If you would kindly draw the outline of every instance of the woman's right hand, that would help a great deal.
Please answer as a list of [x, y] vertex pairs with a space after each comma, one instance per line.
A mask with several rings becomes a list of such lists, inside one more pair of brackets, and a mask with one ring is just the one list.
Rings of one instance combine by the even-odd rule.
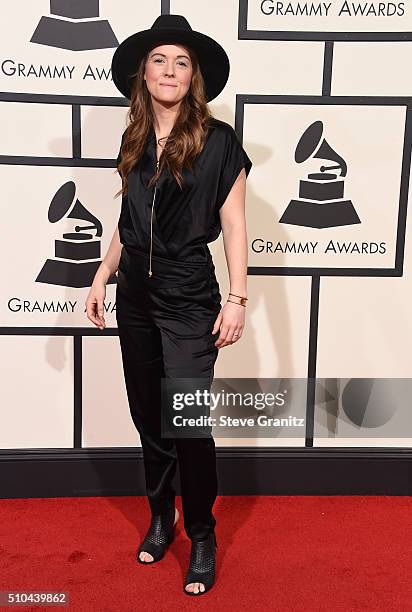
[[85, 303], [87, 314], [87, 318], [100, 329], [104, 329], [106, 325], [104, 317], [104, 302], [106, 295], [106, 284], [101, 280], [93, 282]]

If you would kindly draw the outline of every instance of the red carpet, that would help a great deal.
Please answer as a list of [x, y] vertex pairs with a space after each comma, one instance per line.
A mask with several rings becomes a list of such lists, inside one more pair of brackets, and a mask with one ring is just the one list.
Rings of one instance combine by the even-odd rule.
[[[272, 496], [268, 497], [219, 497], [215, 506], [217, 525], [217, 582], [211, 592], [197, 598], [186, 596], [181, 590], [191, 544], [183, 531], [183, 516], [179, 521], [175, 540], [162, 562], [145, 567], [135, 561], [135, 550], [148, 525], [148, 505], [145, 497], [125, 497], [0, 500], [0, 590], [45, 590], [70, 592], [69, 608], [31, 606], [6, 608], [10, 610], [66, 610], [88, 612], [203, 610], [209, 609], [252, 612], [256, 610], [348, 612], [353, 610], [412, 611], [412, 546], [411, 525], [412, 502], [410, 497], [306, 496]], [[181, 513], [181, 497], [176, 502]]]

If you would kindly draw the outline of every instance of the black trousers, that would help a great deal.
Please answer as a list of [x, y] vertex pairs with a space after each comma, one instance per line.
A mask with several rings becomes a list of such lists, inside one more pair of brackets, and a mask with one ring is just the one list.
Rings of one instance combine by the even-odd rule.
[[221, 307], [221, 296], [211, 255], [206, 263], [175, 262], [168, 259], [152, 256], [152, 277], [148, 277], [149, 263], [148, 254], [129, 247], [123, 247], [119, 264], [116, 294], [116, 314], [126, 389], [132, 420], [140, 435], [144, 462], [147, 495], [152, 515], [163, 514], [174, 508], [175, 492], [172, 483], [178, 462], [179, 468], [185, 532], [190, 539], [203, 540], [214, 530], [216, 522], [212, 509], [217, 493], [216, 451], [213, 436], [199, 437], [164, 437], [161, 432], [161, 381], [170, 378], [190, 377], [206, 379], [210, 389], [219, 348], [213, 346], [220, 333], [212, 334], [212, 328]]

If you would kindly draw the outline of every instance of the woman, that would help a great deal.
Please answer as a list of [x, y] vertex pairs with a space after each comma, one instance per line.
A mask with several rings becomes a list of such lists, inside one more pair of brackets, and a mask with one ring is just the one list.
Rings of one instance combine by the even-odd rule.
[[[209, 428], [206, 435], [164, 436], [161, 428], [162, 380], [184, 381], [195, 388], [200, 379], [210, 389], [218, 350], [235, 342], [241, 337], [245, 318], [247, 263], [247, 242], [244, 211], [246, 178], [252, 164], [231, 126], [212, 117], [206, 103], [221, 92], [228, 79], [229, 61], [223, 47], [206, 35], [193, 31], [185, 18], [178, 15], [161, 15], [150, 29], [132, 35], [120, 45], [113, 56], [112, 75], [117, 88], [130, 100], [129, 125], [123, 133], [117, 168], [122, 179], [122, 206], [118, 225], [106, 256], [97, 272], [86, 303], [88, 318], [100, 329], [104, 329], [103, 305], [107, 280], [117, 270], [116, 312], [125, 381], [132, 419], [140, 435], [144, 461], [147, 494], [151, 512], [150, 526], [138, 549], [137, 559], [142, 563], [159, 562], [172, 540], [179, 514], [175, 505], [175, 492], [171, 483], [178, 461], [179, 465], [185, 531], [191, 541], [190, 560], [184, 583], [184, 592], [191, 595], [203, 594], [213, 586], [215, 575], [216, 522], [212, 509], [217, 493], [215, 444]], [[222, 229], [230, 279], [230, 295], [221, 309], [221, 296], [208, 243], [216, 239]]]

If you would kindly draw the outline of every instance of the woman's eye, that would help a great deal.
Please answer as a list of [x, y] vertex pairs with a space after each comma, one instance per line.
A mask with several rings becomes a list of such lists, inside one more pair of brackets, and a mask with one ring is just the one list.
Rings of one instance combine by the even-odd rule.
[[[177, 63], [182, 66], [187, 67], [188, 67], [188, 64], [186, 62], [182, 61], [178, 61]], [[155, 58], [154, 61], [155, 63], [162, 62], [163, 62], [163, 58]]]

